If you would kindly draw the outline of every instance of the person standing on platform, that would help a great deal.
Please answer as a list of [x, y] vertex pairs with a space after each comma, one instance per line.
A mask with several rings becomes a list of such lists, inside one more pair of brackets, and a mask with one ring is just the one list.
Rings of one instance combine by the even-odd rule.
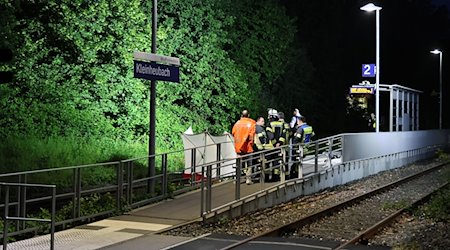
[[295, 108], [297, 109], [294, 109], [293, 113], [293, 117], [291, 119], [290, 123], [289, 123], [291, 131], [292, 131], [292, 135], [293, 134], [296, 132], [297, 124], [298, 119], [300, 119], [301, 115], [299, 111], [299, 109]]
[[[303, 143], [303, 144], [311, 142], [311, 138], [315, 135], [312, 127], [306, 123], [306, 118], [302, 115], [297, 121], [297, 129], [293, 136], [292, 141], [293, 145]], [[296, 178], [298, 175], [299, 168], [299, 164], [295, 164], [290, 170], [290, 174], [291, 178]], [[300, 159], [302, 158], [304, 154], [306, 149], [304, 150], [301, 145], [299, 145], [300, 153]]]
[[283, 112], [279, 112], [279, 121], [283, 123], [284, 133], [285, 141], [285, 145], [289, 145], [289, 147], [285, 148], [284, 149], [286, 153], [285, 159], [284, 159], [286, 164], [285, 167], [285, 169], [289, 170], [290, 169], [290, 165], [287, 163], [289, 163], [290, 155], [289, 155], [291, 150], [290, 149], [291, 147], [290, 142], [291, 142], [290, 138], [292, 137], [293, 133], [292, 133], [290, 128], [290, 124], [285, 121], [285, 116]]
[[[272, 144], [274, 148], [279, 148], [286, 144], [286, 138], [285, 134], [284, 123], [279, 120], [279, 114], [277, 110], [269, 108], [268, 113], [268, 117], [269, 123], [266, 128], [266, 132], [269, 140], [271, 144]], [[267, 157], [271, 171], [268, 176], [269, 180], [275, 180], [279, 179], [281, 171], [280, 162], [281, 158], [276, 154], [272, 154]]]
[[290, 128], [290, 124], [289, 124], [285, 121], [285, 117], [283, 112], [278, 112], [279, 116], [279, 121], [283, 123], [284, 132], [285, 140], [285, 142], [286, 146], [289, 142], [289, 138], [291, 137], [291, 132], [290, 134], [291, 129]]
[[[243, 110], [241, 114], [241, 118], [234, 125], [232, 129], [232, 135], [234, 139], [235, 152], [244, 160], [244, 156], [248, 154], [253, 152], [254, 140], [256, 127], [256, 123], [253, 119], [249, 118], [249, 114], [248, 110]], [[245, 166], [244, 170], [246, 175], [246, 184], [252, 184], [251, 177], [252, 171], [251, 160], [247, 160]]]
[[307, 143], [311, 142], [311, 139], [315, 134], [312, 127], [306, 123], [306, 118], [303, 116], [301, 116], [299, 120], [298, 118], [297, 125], [297, 130], [294, 135], [293, 142], [294, 144], [299, 143]]
[[257, 118], [256, 123], [255, 136], [254, 143], [254, 151], [261, 151], [267, 149], [273, 148], [268, 139], [267, 136], [265, 129], [265, 121], [264, 117], [261, 116]]

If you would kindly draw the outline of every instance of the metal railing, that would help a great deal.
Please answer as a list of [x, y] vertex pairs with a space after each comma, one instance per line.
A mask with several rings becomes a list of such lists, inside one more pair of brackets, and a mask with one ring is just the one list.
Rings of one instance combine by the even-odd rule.
[[[165, 153], [119, 161], [49, 169], [34, 170], [11, 173], [0, 174], [0, 182], [7, 183], [17, 183], [22, 185], [19, 192], [8, 194], [13, 201], [6, 203], [2, 201], [6, 192], [1, 192], [0, 215], [5, 216], [4, 209], [7, 205], [9, 210], [13, 210], [22, 217], [25, 217], [25, 211], [30, 211], [36, 214], [40, 212], [40, 208], [52, 200], [53, 195], [42, 190], [37, 190], [38, 186], [28, 183], [39, 183], [43, 186], [48, 185], [54, 185], [58, 187], [55, 194], [57, 209], [56, 213], [61, 210], [65, 211], [64, 218], [56, 221], [54, 226], [61, 229], [88, 222], [94, 219], [121, 213], [126, 210], [135, 208], [159, 201], [200, 187], [203, 179], [201, 173], [193, 171], [185, 175], [186, 169], [193, 170], [197, 169], [196, 152], [208, 147], [215, 147], [219, 153], [224, 143], [208, 145]], [[8, 235], [13, 237], [28, 233], [38, 232], [38, 227], [17, 222], [13, 227], [9, 227], [11, 231]], [[220, 173], [220, 169], [229, 165], [235, 159], [222, 159], [218, 152], [216, 156], [218, 170], [215, 174], [214, 180], [234, 177], [234, 175]], [[83, 204], [89, 202], [95, 203], [99, 199], [103, 199], [114, 206], [105, 206], [92, 213], [87, 213], [83, 208]], [[155, 158], [157, 169], [155, 176], [147, 177], [147, 165], [150, 158]], [[148, 188], [153, 182], [157, 191], [153, 194], [147, 192]], [[185, 155], [194, 155], [189, 164], [185, 164]]]
[[[288, 179], [301, 178], [304, 176], [316, 173], [322, 169], [326, 169], [341, 163], [343, 139], [342, 135], [338, 135], [303, 144], [285, 145], [277, 148], [260, 151], [248, 154], [235, 159], [236, 173], [236, 181], [230, 178], [230, 181], [235, 181], [235, 200], [241, 199], [241, 185], [247, 177], [260, 183], [279, 181], [283, 182]], [[200, 186], [201, 190], [201, 202], [200, 217], [212, 210], [212, 186], [214, 179], [211, 174], [222, 167], [226, 167], [225, 160], [207, 163], [196, 166], [201, 169], [201, 176], [203, 176]], [[251, 174], [246, 176], [247, 168], [251, 168]]]
[[[392, 169], [410, 164], [422, 160], [433, 157], [438, 149], [448, 149], [450, 144], [430, 146], [394, 153], [386, 155], [374, 156], [361, 159], [332, 164], [333, 165], [310, 175], [304, 178], [287, 180], [286, 182], [279, 182], [267, 189], [258, 191], [250, 194], [244, 197], [240, 197], [206, 211], [201, 215], [205, 221], [211, 222], [226, 218], [230, 218], [240, 216], [248, 212], [269, 207], [287, 201], [279, 197], [291, 192], [289, 195], [292, 198], [294, 194], [298, 197], [304, 193], [303, 185], [307, 182], [311, 183], [314, 179], [320, 184], [320, 176], [326, 180], [329, 177], [334, 175], [329, 173], [339, 174], [339, 172], [344, 172], [364, 168], [364, 172], [368, 175], [376, 174], [381, 171]], [[341, 185], [360, 178], [356, 175], [349, 175], [345, 178], [339, 178], [334, 182], [328, 182], [324, 181], [322, 187], [329, 188], [335, 185]], [[319, 191], [322, 185], [314, 185], [315, 191]], [[264, 202], [257, 202], [262, 198]], [[271, 199], [276, 195], [277, 199]], [[271, 192], [276, 194], [271, 196]], [[359, 173], [363, 172], [359, 170]], [[376, 165], [379, 167], [374, 167]]]
[[[0, 189], [4, 187], [5, 189], [5, 194], [3, 208], [4, 206], [4, 212], [2, 217], [3, 221], [3, 232], [1, 236], [3, 246], [3, 250], [7, 250], [8, 239], [9, 225], [9, 221], [16, 221], [17, 225], [22, 224], [28, 221], [43, 222], [50, 223], [50, 249], [53, 250], [55, 240], [54, 236], [55, 230], [56, 199], [56, 185], [29, 184], [21, 183], [0, 183]], [[18, 215], [16, 216], [9, 216], [10, 204], [10, 187], [17, 187], [19, 195], [17, 200], [27, 200], [26, 195], [26, 187], [43, 188], [48, 188], [52, 190], [51, 201], [51, 206], [50, 219], [34, 218], [26, 217], [26, 207], [22, 206], [26, 203], [22, 202], [18, 202], [17, 210], [16, 211]]]

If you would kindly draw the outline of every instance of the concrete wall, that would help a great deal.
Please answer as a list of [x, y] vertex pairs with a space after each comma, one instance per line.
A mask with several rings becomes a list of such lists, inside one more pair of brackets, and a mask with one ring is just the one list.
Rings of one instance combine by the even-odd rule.
[[415, 131], [393, 132], [367, 133], [363, 133], [343, 134], [343, 162], [351, 161], [354, 160], [380, 156], [414, 149], [423, 148], [429, 146], [450, 144], [450, 130], [427, 130], [425, 131]]

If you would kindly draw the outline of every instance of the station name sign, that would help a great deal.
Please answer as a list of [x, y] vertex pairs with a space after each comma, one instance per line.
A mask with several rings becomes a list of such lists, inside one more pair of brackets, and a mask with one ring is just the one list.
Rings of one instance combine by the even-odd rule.
[[150, 80], [159, 80], [173, 82], [179, 82], [179, 68], [174, 66], [146, 62], [140, 61], [134, 61], [134, 78], [140, 78]]
[[[143, 79], [152, 80], [158, 80], [171, 82], [175, 82], [179, 83], [179, 68], [180, 62], [179, 58], [171, 57], [160, 55], [143, 52], [134, 52], [134, 77]], [[156, 63], [158, 62], [166, 63], [164, 64]]]
[[370, 86], [353, 86], [351, 87], [350, 88], [350, 94], [374, 94], [375, 92], [375, 88]]

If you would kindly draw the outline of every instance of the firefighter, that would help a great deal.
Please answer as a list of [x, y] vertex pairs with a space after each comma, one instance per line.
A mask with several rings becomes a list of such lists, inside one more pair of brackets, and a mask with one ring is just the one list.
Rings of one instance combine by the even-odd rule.
[[[306, 118], [302, 115], [297, 121], [297, 129], [295, 133], [294, 134], [292, 142], [295, 146], [295, 144], [301, 144], [299, 143], [306, 144], [310, 142], [311, 142], [311, 138], [314, 136], [314, 132], [312, 127], [306, 123]], [[290, 170], [290, 177], [293, 178], [297, 178], [298, 176], [299, 164], [295, 164]], [[302, 145], [298, 145], [298, 146], [300, 150], [300, 158], [302, 158], [304, 153], [308, 149], [304, 149], [303, 150]]]
[[269, 124], [266, 128], [267, 135], [270, 141], [274, 147], [279, 147], [286, 144], [286, 139], [284, 123], [283, 122], [279, 120], [279, 115], [276, 109], [269, 109], [268, 114]]
[[289, 138], [291, 137], [290, 128], [290, 124], [285, 121], [285, 117], [283, 112], [279, 112], [279, 121], [283, 123], [283, 127], [285, 136], [285, 140], [284, 145], [287, 145], [289, 142]]
[[306, 123], [306, 118], [303, 116], [301, 116], [300, 119], [297, 120], [297, 130], [294, 135], [293, 142], [294, 144], [301, 143], [307, 143], [311, 142], [311, 137], [313, 137], [315, 135], [312, 127]]
[[[286, 137], [285, 133], [286, 133], [283, 122], [279, 120], [279, 113], [274, 109], [269, 109], [268, 114], [269, 123], [266, 129], [267, 136], [271, 144], [274, 148], [278, 148], [286, 144]], [[273, 152], [268, 154], [267, 158], [269, 162], [269, 166], [270, 171], [268, 177], [269, 180], [275, 180], [279, 178], [280, 172], [280, 167], [279, 163], [281, 159], [277, 152]]]
[[256, 119], [256, 129], [254, 143], [254, 151], [261, 151], [267, 149], [273, 148], [272, 144], [269, 142], [265, 128], [265, 121], [264, 117], [261, 116]]

